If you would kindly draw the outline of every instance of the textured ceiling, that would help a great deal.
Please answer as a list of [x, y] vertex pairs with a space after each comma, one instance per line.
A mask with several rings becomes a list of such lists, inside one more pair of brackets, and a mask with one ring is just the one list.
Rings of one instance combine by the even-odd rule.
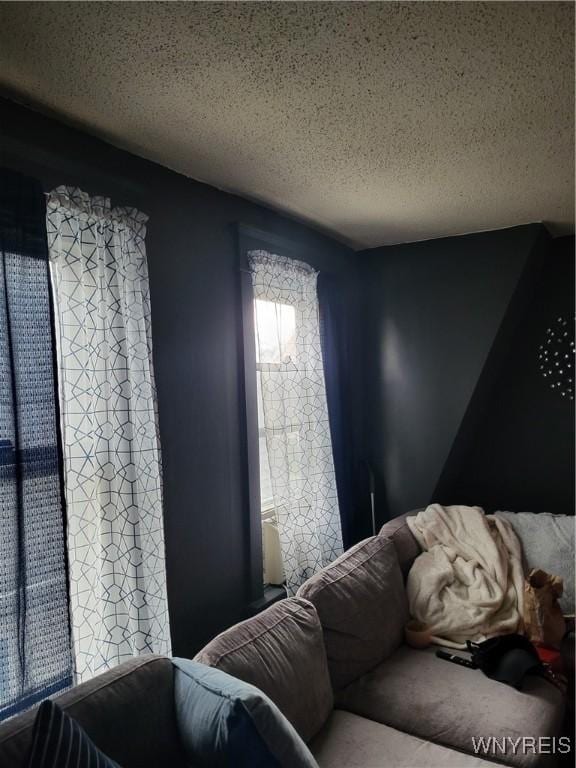
[[423, 239], [542, 220], [557, 234], [573, 231], [574, 209], [574, 8], [572, 3], [538, 2], [207, 3], [185, 2], [54, 3], [1, 2], [0, 7], [0, 89], [58, 115], [115, 144], [189, 176], [263, 202], [311, 222], [358, 247]]

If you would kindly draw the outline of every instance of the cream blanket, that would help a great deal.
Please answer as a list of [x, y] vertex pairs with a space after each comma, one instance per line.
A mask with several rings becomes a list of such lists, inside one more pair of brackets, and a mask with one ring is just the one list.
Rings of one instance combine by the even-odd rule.
[[510, 524], [501, 518], [486, 516], [480, 507], [453, 506], [445, 507], [434, 503], [413, 517], [407, 518], [408, 525], [423, 551], [416, 559], [408, 575], [407, 590], [411, 617], [430, 625], [434, 643], [452, 647], [465, 647], [466, 640], [480, 641], [494, 635], [521, 631], [522, 625], [524, 581], [520, 543]]

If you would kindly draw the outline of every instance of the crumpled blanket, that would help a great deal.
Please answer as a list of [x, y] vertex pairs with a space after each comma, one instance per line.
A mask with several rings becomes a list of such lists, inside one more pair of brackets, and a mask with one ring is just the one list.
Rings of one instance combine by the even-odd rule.
[[407, 592], [411, 616], [430, 626], [433, 643], [456, 648], [466, 647], [466, 640], [481, 641], [495, 635], [522, 631], [524, 583], [521, 545], [511, 525], [503, 519], [485, 515], [480, 507], [454, 506], [445, 507], [434, 503], [413, 517], [407, 518], [408, 525], [423, 551], [415, 560], [407, 578]]

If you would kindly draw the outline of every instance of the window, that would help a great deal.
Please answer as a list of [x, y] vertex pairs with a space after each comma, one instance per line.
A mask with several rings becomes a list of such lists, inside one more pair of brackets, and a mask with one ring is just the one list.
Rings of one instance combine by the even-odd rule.
[[246, 493], [249, 511], [250, 584], [254, 602], [260, 605], [269, 598], [263, 590], [262, 572], [269, 584], [283, 583], [288, 594], [295, 594], [300, 584], [342, 552], [342, 538], [329, 424], [320, 333], [317, 273], [312, 265], [302, 260], [301, 249], [277, 237], [240, 226], [239, 235], [245, 399]]
[[263, 369], [278, 368], [283, 364], [289, 364], [296, 357], [296, 320], [295, 309], [292, 305], [257, 299], [254, 302], [256, 338], [256, 357], [258, 412], [259, 452], [261, 509], [264, 515], [273, 508], [272, 486], [264, 423], [264, 410], [262, 392], [262, 377], [261, 373]]
[[[267, 599], [267, 587], [284, 585], [285, 579], [272, 486], [272, 480], [264, 420], [263, 378], [268, 372], [290, 364], [295, 358], [296, 309], [291, 302], [255, 296], [251, 272], [248, 262], [248, 252], [264, 245], [290, 251], [291, 245], [279, 237], [239, 224], [238, 231], [242, 317], [242, 334], [245, 394], [245, 461], [247, 501], [249, 514], [247, 518], [248, 531], [251, 598], [260, 608], [262, 599]], [[271, 591], [275, 598], [278, 592]]]
[[265, 583], [278, 585], [284, 582], [284, 573], [272, 487], [272, 481], [265, 429], [264, 406], [262, 391], [262, 370], [278, 370], [284, 365], [289, 365], [296, 357], [296, 317], [295, 308], [290, 305], [256, 298], [254, 302], [254, 323], [256, 335], [256, 374], [258, 409], [258, 437], [260, 480], [260, 499], [262, 519], [263, 569]]
[[0, 168], [0, 721], [67, 687], [143, 652], [170, 655], [169, 624], [165, 591], [160, 469], [150, 339], [150, 311], [144, 239], [146, 217], [133, 209], [110, 209], [110, 204], [74, 188], [58, 187], [45, 198], [40, 182]]
[[67, 687], [72, 683], [72, 660], [70, 646], [62, 500], [53, 355], [54, 347], [51, 324], [43, 194], [39, 183], [9, 171], [0, 171], [0, 559], [0, 721]]

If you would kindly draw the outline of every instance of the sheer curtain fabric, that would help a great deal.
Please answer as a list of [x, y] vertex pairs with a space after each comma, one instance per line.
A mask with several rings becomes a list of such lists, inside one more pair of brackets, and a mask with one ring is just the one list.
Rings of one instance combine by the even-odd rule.
[[248, 256], [255, 298], [257, 363], [261, 385], [263, 418], [274, 506], [282, 552], [288, 593], [293, 594], [301, 583], [342, 553], [342, 535], [336, 487], [321, 349], [317, 292], [317, 273], [305, 263], [264, 251], [249, 251]]
[[48, 196], [47, 226], [56, 314], [62, 428], [68, 525], [68, 546], [73, 655], [77, 682], [85, 680], [135, 655], [149, 652], [170, 654], [170, 641], [166, 591], [160, 454], [152, 357], [150, 300], [145, 246], [146, 216], [133, 209], [111, 208], [109, 199], [91, 197], [77, 189], [59, 187]]

